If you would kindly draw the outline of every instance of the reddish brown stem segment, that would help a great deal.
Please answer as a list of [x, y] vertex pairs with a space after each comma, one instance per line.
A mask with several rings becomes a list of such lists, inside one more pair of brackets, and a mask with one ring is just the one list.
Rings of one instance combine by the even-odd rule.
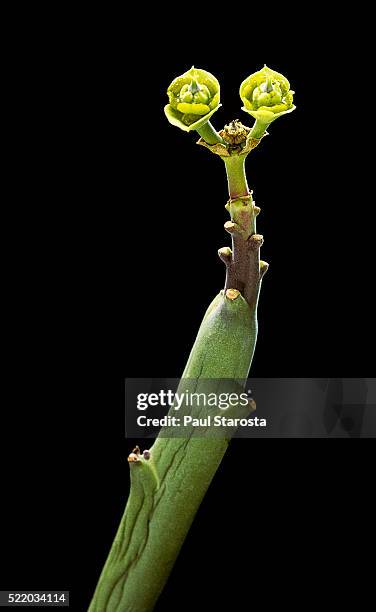
[[248, 196], [229, 201], [226, 206], [231, 216], [231, 221], [225, 222], [225, 230], [231, 234], [232, 240], [232, 250], [224, 248], [219, 250], [219, 255], [226, 265], [227, 272], [226, 277], [225, 289], [234, 288], [241, 292], [252, 308], [257, 303], [261, 279], [267, 268], [267, 264], [260, 266], [260, 248], [263, 242], [262, 236], [256, 233], [256, 217], [261, 210], [254, 205], [251, 194]]

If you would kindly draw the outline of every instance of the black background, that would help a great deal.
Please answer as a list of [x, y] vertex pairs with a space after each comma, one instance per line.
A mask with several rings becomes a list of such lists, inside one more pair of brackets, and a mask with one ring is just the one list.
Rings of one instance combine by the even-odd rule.
[[[366, 150], [368, 117], [354, 109], [354, 90], [367, 88], [366, 49], [349, 43], [346, 32], [319, 31], [308, 42], [298, 30], [280, 32], [280, 40], [265, 30], [257, 43], [244, 32], [241, 44], [235, 44], [225, 25], [204, 47], [195, 33], [176, 30], [166, 39], [158, 29], [141, 45], [132, 47], [124, 33], [91, 25], [90, 20], [76, 30], [74, 22], [63, 34], [54, 27], [33, 39], [18, 63], [27, 95], [14, 153], [20, 169], [14, 180], [14, 199], [5, 233], [10, 242], [5, 259], [5, 275], [10, 275], [7, 367], [10, 394], [5, 404], [12, 424], [4, 439], [4, 512], [2, 545], [3, 589], [70, 589], [73, 609], [85, 610], [123, 511], [128, 489], [127, 455], [134, 441], [124, 440], [123, 386], [125, 377], [172, 377], [181, 374], [206, 306], [223, 285], [224, 269], [215, 252], [230, 241], [222, 226], [225, 221], [226, 182], [222, 162], [195, 144], [195, 137], [170, 126], [162, 113], [169, 81], [192, 65], [212, 71], [222, 83], [222, 107], [212, 118], [218, 129], [235, 117], [251, 124], [240, 108], [239, 85], [245, 77], [265, 63], [287, 75], [296, 94], [296, 111], [272, 124], [269, 135], [247, 160], [248, 179], [261, 212], [257, 225], [265, 240], [261, 257], [271, 263], [260, 298], [259, 339], [252, 369], [253, 376], [371, 376], [374, 307], [371, 303], [373, 246], [372, 204], [365, 180], [369, 164]], [[205, 593], [217, 607], [227, 593], [238, 606], [252, 593], [270, 600], [276, 593], [291, 593], [292, 582], [313, 594], [326, 582], [333, 587], [335, 571], [344, 576], [349, 545], [367, 542], [368, 459], [363, 451], [344, 455], [344, 442], [327, 443], [234, 441], [201, 508], [157, 610], [181, 609], [182, 592], [187, 609], [203, 609]], [[316, 553], [321, 560], [320, 573], [313, 573], [309, 564]], [[349, 514], [349, 503], [356, 498], [359, 515]]]

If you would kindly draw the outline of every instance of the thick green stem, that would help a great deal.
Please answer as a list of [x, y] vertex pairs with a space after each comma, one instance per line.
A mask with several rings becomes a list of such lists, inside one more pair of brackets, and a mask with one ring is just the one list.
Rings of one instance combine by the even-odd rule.
[[[90, 606], [90, 612], [151, 612], [171, 570], [196, 513], [226, 450], [233, 430], [225, 428], [221, 435], [213, 434], [213, 428], [198, 438], [192, 425], [181, 438], [178, 431], [162, 430], [149, 452], [150, 457], [147, 462], [142, 458], [130, 463], [131, 477], [131, 491], [125, 512]], [[242, 296], [233, 291], [220, 293], [207, 310], [194, 345], [181, 381], [183, 392], [186, 385], [199, 396], [213, 390], [218, 397], [222, 390], [228, 391], [228, 381], [234, 381], [235, 389], [239, 389], [238, 382], [247, 378], [255, 346], [257, 334], [256, 307], [251, 308]], [[172, 407], [170, 413], [181, 418], [188, 414], [200, 418], [214, 412], [214, 408], [204, 408], [200, 402], [193, 406], [188, 403], [182, 406], [177, 414]], [[236, 406], [225, 416], [243, 418], [248, 416], [253, 406]]]
[[249, 191], [245, 171], [245, 155], [235, 155], [223, 158], [225, 164], [228, 183], [229, 199], [235, 199], [247, 196], [249, 195]]
[[204, 139], [206, 143], [210, 145], [218, 143], [223, 143], [223, 139], [221, 137], [217, 132], [211, 123], [209, 121], [200, 128], [196, 130], [200, 136]]
[[266, 124], [257, 120], [255, 120], [255, 122], [251, 130], [250, 135], [253, 138], [257, 139], [261, 139], [265, 133], [267, 129], [270, 124]]

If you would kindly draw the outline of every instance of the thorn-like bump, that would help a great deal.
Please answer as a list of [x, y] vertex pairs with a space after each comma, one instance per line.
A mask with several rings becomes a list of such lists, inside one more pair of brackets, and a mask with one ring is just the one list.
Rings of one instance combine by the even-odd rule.
[[139, 461], [140, 455], [140, 449], [137, 445], [129, 455], [128, 458], [128, 462], [130, 463], [134, 463]]
[[262, 245], [264, 240], [263, 241], [263, 236], [259, 234], [253, 234], [253, 235], [249, 237], [248, 242], [249, 247], [252, 251], [253, 250], [259, 249]]
[[128, 455], [128, 462], [131, 463], [135, 463], [139, 461], [139, 454], [133, 453], [133, 452]]
[[260, 260], [260, 281], [264, 275], [267, 271], [269, 267], [269, 264], [266, 262], [262, 260]]
[[240, 227], [235, 223], [231, 221], [227, 221], [224, 225], [224, 229], [231, 234], [241, 231]]
[[230, 264], [232, 256], [232, 252], [231, 248], [227, 247], [223, 247], [218, 250], [218, 255], [221, 260], [228, 266]]
[[254, 206], [254, 212], [255, 216], [258, 216], [261, 211], [261, 208], [255, 205]]
[[240, 293], [237, 289], [227, 289], [226, 292], [226, 296], [229, 300], [233, 301], [239, 297]]
[[231, 256], [232, 252], [231, 248], [227, 246], [219, 249], [218, 252], [219, 256], [223, 255], [224, 256]]

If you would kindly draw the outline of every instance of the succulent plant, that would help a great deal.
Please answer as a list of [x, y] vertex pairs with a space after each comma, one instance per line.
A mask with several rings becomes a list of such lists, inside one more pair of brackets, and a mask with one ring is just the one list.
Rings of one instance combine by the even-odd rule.
[[[262, 279], [269, 265], [259, 258], [263, 238], [256, 230], [256, 218], [260, 211], [248, 187], [245, 171], [245, 161], [249, 153], [261, 142], [267, 127], [277, 118], [294, 110], [293, 93], [286, 78], [266, 66], [242, 82], [240, 93], [246, 112], [256, 118], [252, 129], [235, 120], [218, 133], [208, 120], [220, 106], [220, 88], [217, 79], [205, 70], [193, 68], [173, 80], [168, 89], [169, 104], [164, 109], [170, 123], [185, 131], [197, 131], [200, 137], [199, 143], [224, 160], [228, 184], [228, 200], [226, 206], [231, 218], [225, 224], [225, 230], [231, 235], [232, 247], [224, 246], [217, 253], [226, 266], [226, 278], [224, 286], [207, 309], [182, 377], [182, 383], [192, 380], [196, 391], [205, 391], [212, 384], [218, 386], [223, 381], [245, 381], [251, 365], [257, 338], [257, 308]], [[199, 506], [228, 446], [231, 432], [215, 437], [196, 437], [195, 427], [190, 427], [183, 438], [167, 428], [163, 428], [151, 448], [142, 452], [137, 446], [128, 457], [131, 476], [130, 496], [117, 534], [101, 576], [89, 612], [151, 612], [167, 579]], [[255, 407], [250, 404], [242, 408], [234, 406], [234, 413], [249, 414]], [[194, 412], [194, 407], [186, 406], [184, 410]]]

